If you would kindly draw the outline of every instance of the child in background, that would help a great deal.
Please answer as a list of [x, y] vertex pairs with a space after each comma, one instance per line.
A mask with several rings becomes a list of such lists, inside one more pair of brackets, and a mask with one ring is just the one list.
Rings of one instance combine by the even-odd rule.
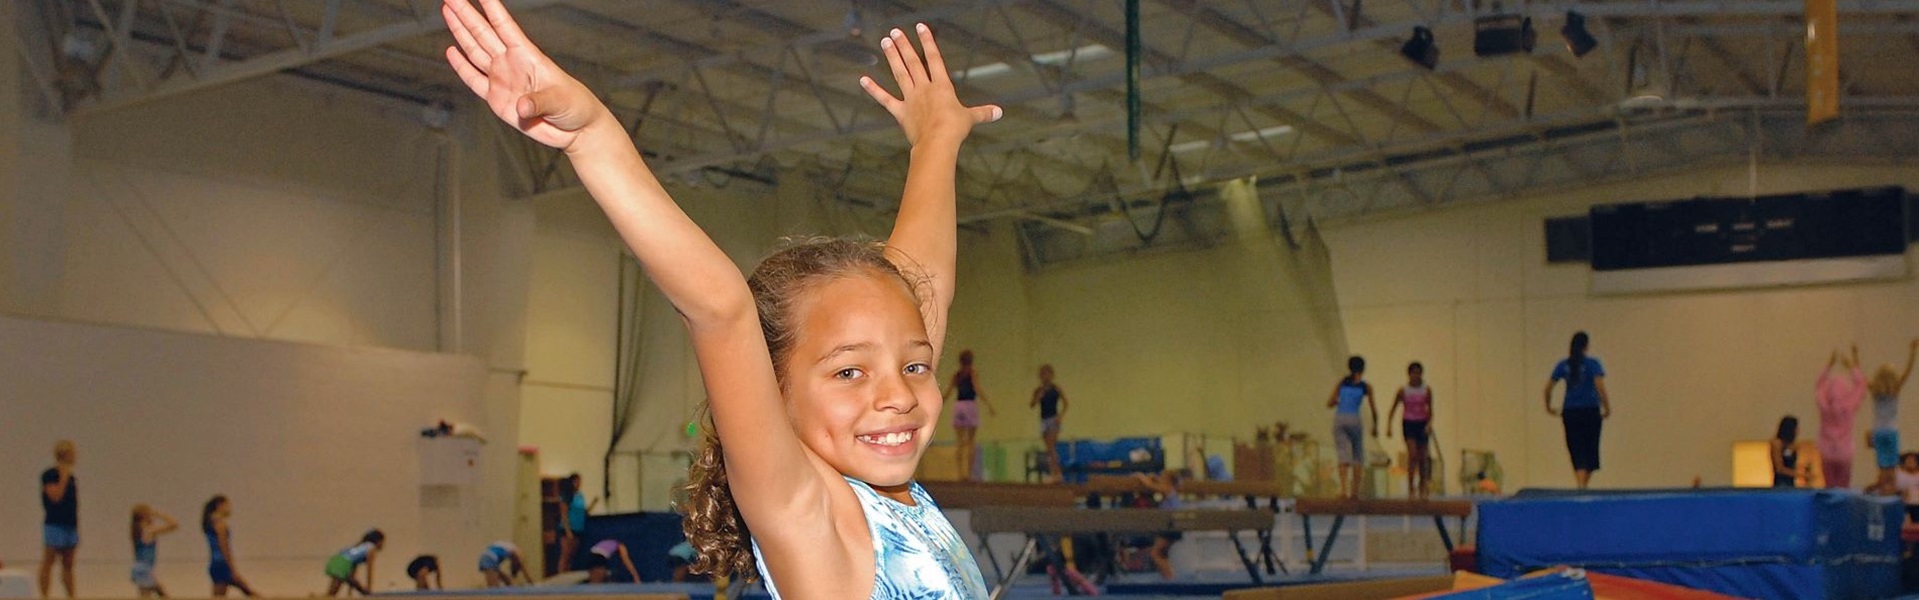
[[1050, 469], [1049, 479], [1056, 482], [1063, 478], [1062, 463], [1058, 450], [1058, 442], [1063, 422], [1063, 417], [1068, 408], [1069, 402], [1061, 389], [1054, 382], [1055, 372], [1051, 364], [1041, 365], [1038, 373], [1041, 383], [1033, 392], [1028, 408], [1038, 407], [1040, 414], [1040, 429]]
[[1907, 517], [1906, 522], [1911, 523], [1919, 523], [1919, 453], [1908, 452], [1901, 455], [1900, 467], [1895, 474], [1895, 485], [1902, 498]]
[[225, 495], [216, 495], [203, 506], [202, 529], [207, 539], [210, 549], [208, 574], [212, 583], [212, 597], [225, 597], [229, 588], [237, 588], [247, 597], [257, 596], [233, 566], [233, 557], [231, 539], [231, 529], [228, 524], [231, 513], [231, 502]]
[[667, 553], [667, 563], [672, 572], [671, 581], [675, 583], [680, 583], [698, 580], [697, 576], [691, 573], [691, 567], [697, 558], [696, 553], [690, 543], [682, 541], [669, 549]]
[[1796, 437], [1799, 423], [1796, 417], [1788, 415], [1780, 419], [1775, 436], [1770, 443], [1774, 488], [1790, 488], [1797, 487], [1798, 481], [1803, 475], [1804, 467], [1799, 464], [1799, 456], [1796, 444]]
[[911, 479], [938, 422], [941, 400], [936, 374], [957, 268], [956, 171], [960, 145], [975, 124], [998, 118], [999, 108], [961, 106], [929, 27], [916, 28], [927, 55], [923, 61], [905, 32], [894, 30], [880, 44], [904, 97], [903, 101], [867, 78], [860, 83], [900, 124], [912, 149], [894, 235], [886, 246], [847, 240], [802, 241], [762, 261], [750, 278], [680, 209], [636, 150], [628, 131], [595, 96], [532, 44], [499, 0], [483, 0], [484, 15], [467, 0], [448, 0], [441, 11], [458, 46], [446, 54], [459, 76], [504, 121], [536, 141], [565, 151], [574, 169], [655, 283], [683, 317], [705, 384], [710, 424], [689, 473], [684, 528], [699, 552], [695, 568], [721, 575], [758, 571], [774, 598], [986, 597], [984, 582], [970, 552], [927, 493]]
[[977, 449], [975, 438], [977, 430], [981, 423], [979, 410], [982, 403], [994, 417], [996, 411], [980, 390], [977, 371], [974, 365], [974, 355], [971, 349], [961, 351], [959, 358], [960, 370], [954, 374], [943, 396], [955, 396], [953, 423], [957, 437], [956, 446], [956, 458], [960, 480], [974, 481]]
[[[383, 549], [385, 536], [382, 531], [375, 529], [365, 533], [359, 543], [343, 550], [329, 559], [324, 570], [329, 579], [326, 596], [331, 597], [336, 595], [343, 584], [363, 596], [371, 595], [370, 589], [373, 584], [375, 560], [379, 551]], [[355, 580], [355, 574], [363, 563], [366, 567], [366, 581], [364, 585]]]
[[588, 583], [606, 583], [609, 579], [609, 571], [613, 560], [616, 556], [625, 567], [631, 578], [629, 582], [640, 583], [641, 579], [625, 545], [617, 540], [607, 539], [598, 542], [589, 548], [589, 553], [586, 558], [589, 574]]
[[1405, 406], [1403, 425], [1404, 440], [1407, 448], [1407, 472], [1409, 496], [1416, 499], [1426, 499], [1430, 496], [1432, 462], [1429, 454], [1433, 393], [1423, 380], [1423, 364], [1414, 361], [1408, 368], [1408, 384], [1398, 391], [1388, 416], [1388, 438], [1392, 435], [1393, 416], [1397, 413], [1401, 404]]
[[[1818, 446], [1826, 487], [1832, 489], [1849, 489], [1852, 468], [1855, 413], [1866, 397], [1866, 379], [1860, 367], [1857, 346], [1853, 345], [1849, 356], [1835, 350], [1816, 381], [1816, 405], [1819, 411], [1819, 429]], [[1836, 365], [1845, 371], [1835, 376], [1833, 370]]]
[[560, 517], [559, 522], [561, 526], [559, 542], [560, 552], [557, 569], [562, 572], [574, 570], [574, 559], [585, 528], [587, 509], [586, 499], [579, 489], [581, 482], [580, 476], [576, 473], [559, 480], [558, 486]]
[[1362, 399], [1365, 407], [1371, 410], [1373, 436], [1377, 437], [1377, 413], [1372, 387], [1363, 380], [1366, 363], [1361, 356], [1351, 356], [1348, 361], [1349, 374], [1339, 381], [1325, 406], [1335, 409], [1333, 435], [1338, 455], [1338, 474], [1340, 482], [1340, 497], [1357, 500], [1364, 467], [1364, 440], [1365, 432], [1361, 418]]
[[153, 571], [157, 557], [157, 540], [159, 536], [177, 530], [179, 525], [173, 518], [154, 510], [146, 504], [137, 504], [132, 508], [130, 533], [133, 550], [134, 561], [131, 572], [131, 577], [140, 598], [145, 598], [150, 596], [167, 597], [164, 589], [154, 576]]
[[479, 559], [479, 570], [484, 574], [487, 588], [511, 586], [515, 575], [522, 577], [529, 586], [534, 583], [533, 577], [526, 571], [521, 553], [515, 544], [505, 541], [499, 541], [491, 544], [485, 549]]
[[[1182, 505], [1179, 488], [1182, 481], [1189, 474], [1180, 471], [1168, 470], [1155, 476], [1142, 473], [1135, 473], [1135, 478], [1140, 484], [1159, 496], [1158, 507], [1164, 510], [1179, 510]], [[1150, 552], [1151, 559], [1164, 580], [1170, 581], [1176, 578], [1176, 574], [1168, 555], [1171, 545], [1181, 540], [1184, 535], [1176, 530], [1156, 533]]]
[[422, 591], [431, 590], [444, 590], [439, 563], [436, 555], [420, 555], [407, 564], [406, 569], [407, 576], [416, 583], [416, 590]]
[[69, 440], [59, 440], [54, 447], [55, 466], [44, 471], [40, 479], [40, 494], [44, 512], [43, 527], [44, 552], [38, 575], [38, 585], [41, 598], [49, 597], [54, 563], [57, 559], [60, 564], [61, 581], [69, 599], [75, 596], [73, 565], [79, 540], [78, 523], [78, 495], [74, 469], [77, 457], [75, 444]]
[[1908, 359], [1903, 371], [1896, 371], [1891, 364], [1879, 366], [1868, 385], [1873, 404], [1873, 428], [1869, 435], [1869, 446], [1875, 451], [1875, 459], [1879, 472], [1873, 487], [1883, 494], [1890, 495], [1897, 494], [1893, 473], [1899, 461], [1899, 434], [1897, 428], [1899, 396], [1913, 369], [1915, 358], [1919, 358], [1919, 338], [1910, 341]]

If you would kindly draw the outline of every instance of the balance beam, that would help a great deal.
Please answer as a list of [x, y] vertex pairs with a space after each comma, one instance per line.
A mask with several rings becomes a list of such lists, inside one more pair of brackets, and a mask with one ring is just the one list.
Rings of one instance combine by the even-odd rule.
[[[1281, 513], [1280, 499], [1288, 495], [1288, 490], [1277, 482], [1265, 481], [1213, 481], [1189, 480], [1181, 483], [1178, 488], [1181, 496], [1196, 497], [1235, 496], [1243, 497], [1248, 509], [1260, 509], [1260, 499], [1264, 498], [1270, 515]], [[1082, 487], [1089, 495], [1112, 496], [1128, 494], [1150, 494], [1154, 492], [1135, 477], [1125, 476], [1092, 476]], [[1273, 550], [1271, 528], [1255, 531], [1259, 547], [1259, 560], [1268, 575], [1275, 575], [1287, 569]]]
[[1076, 534], [1108, 534], [1204, 531], [1226, 531], [1255, 586], [1264, 583], [1256, 566], [1249, 557], [1238, 535], [1240, 531], [1270, 531], [1273, 525], [1273, 515], [1260, 511], [1228, 510], [1089, 509], [1001, 507], [988, 506], [974, 509], [970, 523], [984, 545], [988, 535], [995, 533], [1019, 533], [1027, 536], [1027, 542], [1016, 558], [1011, 570], [1002, 574], [992, 597], [997, 599], [1014, 576], [1022, 572], [1036, 550], [1040, 538]]
[[1012, 483], [922, 481], [921, 485], [942, 509], [975, 509], [987, 507], [1069, 508], [1079, 503], [1080, 491], [1076, 486]]
[[[1445, 549], [1450, 553], [1454, 548], [1452, 539], [1446, 529], [1443, 519], [1448, 516], [1457, 517], [1460, 537], [1464, 538], [1467, 518], [1472, 514], [1474, 506], [1470, 501], [1456, 500], [1407, 500], [1385, 499], [1371, 500], [1349, 499], [1301, 498], [1295, 501], [1294, 512], [1300, 515], [1308, 559], [1311, 563], [1310, 574], [1320, 574], [1344, 520], [1349, 516], [1431, 516]], [[1316, 555], [1313, 547], [1311, 517], [1317, 515], [1335, 516], [1332, 528]]]
[[1250, 498], [1278, 499], [1289, 495], [1288, 491], [1277, 482], [1265, 481], [1190, 481], [1182, 483], [1179, 490], [1184, 494], [1204, 496], [1238, 496]]
[[1339, 499], [1315, 498], [1300, 498], [1295, 501], [1294, 512], [1303, 515], [1333, 515], [1466, 517], [1472, 514], [1474, 503], [1461, 500]]
[[1165, 531], [1230, 531], [1268, 529], [1272, 527], [1272, 516], [1252, 511], [1230, 510], [1202, 510], [1113, 509], [1103, 510], [1056, 508], [981, 507], [972, 512], [972, 529], [981, 534], [1002, 533], [1053, 534], [1098, 533], [1151, 533]]

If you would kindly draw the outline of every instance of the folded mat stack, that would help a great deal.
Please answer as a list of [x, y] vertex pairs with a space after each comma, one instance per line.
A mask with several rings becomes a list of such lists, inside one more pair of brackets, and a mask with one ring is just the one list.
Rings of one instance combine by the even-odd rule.
[[1899, 527], [1904, 515], [1897, 499], [1868, 497], [1845, 491], [1779, 490], [1699, 490], [1689, 489], [1603, 492], [1524, 491], [1510, 500], [1481, 503], [1478, 535], [1479, 565], [1487, 575], [1508, 579], [1543, 568], [1561, 565], [1744, 597], [1765, 599], [1826, 598], [1832, 600], [1869, 600], [1898, 594]]

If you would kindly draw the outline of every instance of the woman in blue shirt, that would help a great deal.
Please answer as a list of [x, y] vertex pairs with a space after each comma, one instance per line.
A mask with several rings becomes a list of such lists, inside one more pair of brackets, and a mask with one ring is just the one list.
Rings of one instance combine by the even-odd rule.
[[[1605, 371], [1600, 361], [1588, 356], [1589, 336], [1584, 332], [1578, 332], [1572, 337], [1568, 358], [1557, 363], [1544, 393], [1545, 408], [1549, 414], [1562, 417], [1569, 452], [1578, 489], [1587, 489], [1592, 472], [1600, 468], [1599, 441], [1602, 423], [1611, 413], [1608, 394], [1604, 383]], [[1561, 409], [1556, 410], [1552, 405], [1553, 388], [1562, 380], [1568, 383]]]

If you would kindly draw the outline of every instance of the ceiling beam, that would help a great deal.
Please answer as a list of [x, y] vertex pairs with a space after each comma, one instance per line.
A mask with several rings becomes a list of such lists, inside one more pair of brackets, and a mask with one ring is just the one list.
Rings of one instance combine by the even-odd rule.
[[[1165, 5], [1189, 16], [1202, 25], [1246, 47], [1266, 47], [1277, 41], [1249, 26], [1241, 23], [1198, 0], [1159, 0]], [[1362, 89], [1346, 93], [1348, 97], [1365, 107], [1425, 133], [1441, 130], [1441, 126], [1406, 109], [1403, 104], [1391, 100], [1371, 89]], [[1347, 81], [1345, 76], [1310, 58], [1300, 55], [1276, 56], [1276, 61], [1322, 85], [1334, 85]], [[1325, 7], [1323, 2], [1312, 2], [1315, 7]], [[1392, 42], [1381, 40], [1382, 45], [1392, 46]], [[1371, 20], [1365, 20], [1364, 25], [1372, 25]], [[1366, 19], [1355, 15], [1354, 19]], [[1496, 96], [1490, 100], [1498, 101]]]
[[[1083, 19], [1081, 15], [1050, 0], [1039, 0], [1022, 8], [1061, 27], [1076, 27], [1090, 39], [1113, 48], [1126, 48], [1124, 33], [1110, 28], [1092, 19]], [[1341, 131], [1309, 116], [1281, 106], [1268, 105], [1258, 108], [1259, 112], [1296, 128], [1298, 132], [1314, 136], [1337, 145], [1365, 145], [1359, 132]], [[1256, 96], [1239, 85], [1206, 71], [1189, 71], [1175, 75], [1183, 82], [1203, 88], [1216, 95], [1229, 100], [1246, 100]], [[1176, 65], [1182, 63], [1179, 59], [1147, 46], [1146, 61], [1163, 65]], [[1142, 73], [1142, 82], [1149, 77]]]
[[[107, 95], [98, 102], [79, 109], [83, 113], [101, 113], [115, 111], [182, 94], [297, 68], [318, 62], [444, 30], [444, 22], [439, 13], [435, 12], [421, 19], [411, 19], [327, 40], [323, 43], [290, 48], [218, 66], [205, 65], [196, 73], [188, 71], [168, 79], [123, 92]], [[521, 14], [567, 0], [505, 0], [510, 7]]]

